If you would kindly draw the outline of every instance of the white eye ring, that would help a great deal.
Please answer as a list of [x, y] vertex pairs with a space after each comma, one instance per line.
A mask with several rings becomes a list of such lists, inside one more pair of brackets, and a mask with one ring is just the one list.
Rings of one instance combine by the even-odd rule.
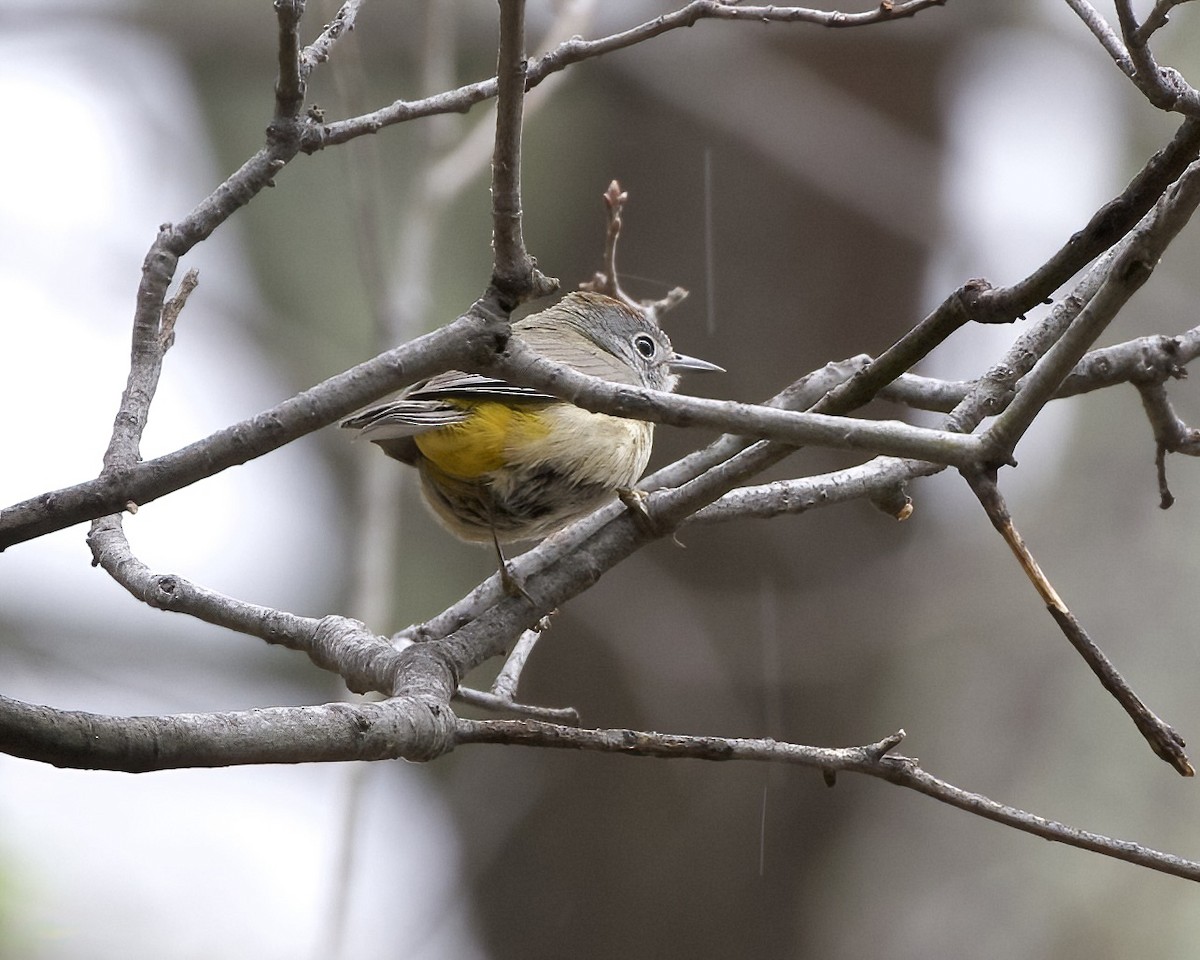
[[655, 355], [657, 346], [653, 338], [645, 334], [640, 334], [634, 337], [633, 343], [637, 351], [643, 358], [650, 359]]

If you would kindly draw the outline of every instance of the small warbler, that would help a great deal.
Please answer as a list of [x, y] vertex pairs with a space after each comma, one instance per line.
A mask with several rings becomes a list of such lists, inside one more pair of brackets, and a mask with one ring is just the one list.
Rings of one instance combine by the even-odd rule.
[[[544, 537], [598, 507], [619, 491], [631, 489], [642, 474], [651, 455], [653, 424], [589, 412], [545, 393], [485, 376], [449, 371], [408, 388], [400, 397], [364, 410], [340, 424], [377, 444], [387, 455], [418, 468], [426, 501], [448, 530], [465, 541], [502, 543]], [[666, 334], [646, 314], [601, 294], [574, 292], [548, 308], [513, 323], [510, 334], [543, 357], [612, 382], [669, 391], [677, 385], [676, 369], [722, 371], [717, 365], [675, 353]]]

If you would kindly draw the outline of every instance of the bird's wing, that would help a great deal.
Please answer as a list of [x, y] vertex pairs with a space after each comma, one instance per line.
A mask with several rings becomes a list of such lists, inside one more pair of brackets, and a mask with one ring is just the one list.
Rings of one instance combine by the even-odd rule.
[[553, 402], [555, 397], [530, 388], [520, 387], [503, 380], [476, 374], [466, 374], [456, 370], [436, 376], [412, 388], [402, 399], [429, 399], [459, 397], [474, 399], [486, 399], [490, 397], [516, 399], [534, 402]]
[[451, 401], [457, 400], [496, 400], [538, 403], [555, 402], [555, 397], [532, 389], [517, 386], [500, 379], [450, 370], [415, 385], [399, 397], [366, 409], [343, 421], [341, 427], [360, 431], [360, 436], [378, 444], [391, 456], [411, 463], [415, 457], [415, 449], [410, 438], [429, 431], [463, 422], [471, 416], [471, 411]]
[[343, 421], [341, 427], [359, 430], [362, 437], [374, 441], [417, 435], [426, 431], [462, 422], [470, 417], [470, 411], [441, 400], [403, 397], [370, 408]]

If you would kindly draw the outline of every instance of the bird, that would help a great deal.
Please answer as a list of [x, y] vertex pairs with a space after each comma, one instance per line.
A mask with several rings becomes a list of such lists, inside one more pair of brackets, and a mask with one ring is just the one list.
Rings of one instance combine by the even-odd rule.
[[[494, 544], [502, 575], [508, 572], [500, 544], [545, 537], [634, 487], [647, 465], [652, 451], [653, 423], [591, 412], [548, 394], [492, 377], [452, 370], [413, 385], [393, 399], [374, 405], [342, 421], [341, 426], [378, 445], [386, 455], [418, 469], [424, 499], [443, 526], [463, 541]], [[541, 356], [611, 382], [666, 391], [675, 390], [679, 377], [674, 371], [723, 371], [714, 363], [678, 354], [652, 315], [611, 297], [593, 292], [571, 292], [551, 306], [512, 323], [511, 336]]]

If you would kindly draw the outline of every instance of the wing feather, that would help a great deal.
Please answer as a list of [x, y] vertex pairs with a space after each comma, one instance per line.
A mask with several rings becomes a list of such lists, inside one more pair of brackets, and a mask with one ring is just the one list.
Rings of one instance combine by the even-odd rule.
[[368, 409], [342, 422], [341, 427], [359, 430], [362, 437], [374, 441], [413, 436], [431, 430], [462, 422], [470, 417], [470, 412], [443, 401], [400, 398]]

